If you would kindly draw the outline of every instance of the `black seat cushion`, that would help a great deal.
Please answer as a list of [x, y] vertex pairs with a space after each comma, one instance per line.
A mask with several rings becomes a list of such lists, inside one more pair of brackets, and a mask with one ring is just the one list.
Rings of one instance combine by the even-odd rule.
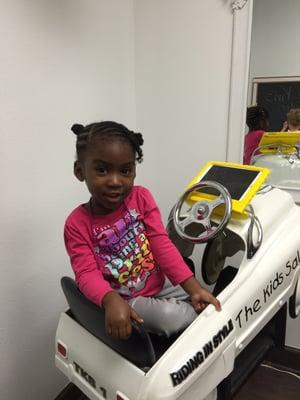
[[117, 339], [107, 335], [105, 331], [105, 311], [90, 301], [81, 293], [73, 279], [69, 277], [62, 277], [61, 282], [62, 288], [74, 318], [88, 331], [114, 350], [139, 367], [150, 367], [156, 362], [156, 355], [149, 335], [141, 324], [134, 321], [131, 322], [133, 327], [131, 336], [127, 339]]

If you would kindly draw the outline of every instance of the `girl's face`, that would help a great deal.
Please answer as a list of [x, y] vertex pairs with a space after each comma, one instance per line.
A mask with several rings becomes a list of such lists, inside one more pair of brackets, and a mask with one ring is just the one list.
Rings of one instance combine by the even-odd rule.
[[115, 137], [108, 138], [106, 137], [95, 137], [88, 146], [84, 155], [83, 160], [75, 162], [74, 167], [75, 176], [81, 181], [85, 181], [92, 198], [93, 212], [97, 214], [107, 214], [118, 209], [123, 202], [125, 198], [130, 192], [133, 186], [136, 173], [135, 166], [135, 153], [131, 145], [126, 141], [121, 138]]

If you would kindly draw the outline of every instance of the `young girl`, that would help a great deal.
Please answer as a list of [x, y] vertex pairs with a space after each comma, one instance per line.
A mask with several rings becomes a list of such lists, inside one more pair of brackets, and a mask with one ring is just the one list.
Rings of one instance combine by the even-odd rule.
[[269, 130], [269, 114], [267, 110], [263, 107], [259, 106], [252, 106], [247, 108], [246, 124], [249, 126], [249, 130], [245, 137], [244, 142], [244, 151], [243, 164], [250, 164], [252, 155], [254, 151], [258, 148], [259, 143], [265, 131]]
[[64, 233], [66, 248], [69, 255], [79, 289], [90, 300], [105, 309], [106, 332], [114, 337], [125, 338], [131, 334], [131, 319], [144, 323], [146, 329], [151, 332], [168, 336], [187, 327], [210, 302], [220, 311], [220, 303], [214, 296], [200, 286], [178, 251], [169, 239], [163, 226], [159, 210], [150, 192], [142, 186], [133, 186], [136, 173], [136, 161], [141, 163], [143, 138], [141, 134], [130, 131], [124, 125], [108, 121], [83, 126], [78, 124], [73, 125], [72, 130], [77, 137], [76, 147], [77, 159], [74, 164], [74, 174], [80, 181], [85, 182], [91, 196], [89, 202], [76, 208], [66, 220]]

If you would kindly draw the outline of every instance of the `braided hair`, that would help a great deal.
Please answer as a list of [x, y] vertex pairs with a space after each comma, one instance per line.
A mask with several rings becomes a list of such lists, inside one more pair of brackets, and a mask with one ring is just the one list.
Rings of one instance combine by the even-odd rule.
[[252, 106], [247, 108], [246, 124], [248, 125], [250, 131], [262, 129], [262, 125], [265, 125], [266, 123], [269, 119], [269, 114], [267, 110], [263, 107], [259, 106]]
[[129, 142], [133, 148], [136, 155], [136, 159], [139, 163], [142, 162], [143, 157], [143, 153], [141, 147], [144, 141], [141, 133], [136, 133], [130, 130], [122, 124], [116, 122], [110, 121], [101, 121], [103, 122], [92, 123], [88, 125], [84, 126], [80, 124], [74, 124], [71, 128], [72, 132], [77, 136], [76, 144], [76, 148], [77, 158], [81, 159], [88, 146], [92, 141], [95, 136], [100, 136], [108, 138], [117, 137]]

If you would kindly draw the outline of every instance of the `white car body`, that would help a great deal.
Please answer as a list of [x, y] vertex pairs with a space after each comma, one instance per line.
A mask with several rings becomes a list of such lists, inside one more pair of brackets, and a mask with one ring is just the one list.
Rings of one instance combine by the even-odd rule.
[[[245, 247], [239, 260], [234, 267], [237, 271], [235, 278], [217, 295], [223, 307], [219, 313], [210, 304], [149, 369], [139, 368], [92, 335], [67, 312], [61, 314], [56, 335], [56, 348], [55, 361], [58, 368], [92, 400], [118, 399], [131, 400], [175, 400], [217, 399], [217, 388], [234, 370], [237, 357], [247, 349], [257, 336], [278, 312], [293, 298], [292, 304], [294, 317], [299, 314], [300, 304], [300, 267], [300, 210], [289, 193], [276, 188], [258, 193], [250, 202], [263, 230], [263, 242], [252, 258], [247, 258], [247, 239], [250, 220], [232, 217], [226, 228], [227, 232], [238, 236]], [[58, 344], [65, 346], [67, 353], [64, 357], [57, 349]], [[234, 257], [229, 260], [232, 266]], [[241, 248], [235, 252], [241, 254]]]
[[268, 179], [268, 183], [275, 187], [277, 187], [287, 191], [292, 195], [296, 203], [300, 205], [300, 157], [298, 151], [294, 151], [293, 153], [289, 154], [284, 154], [279, 151], [273, 154], [260, 154], [253, 157], [250, 164], [260, 167], [268, 168], [270, 170], [270, 174]]

